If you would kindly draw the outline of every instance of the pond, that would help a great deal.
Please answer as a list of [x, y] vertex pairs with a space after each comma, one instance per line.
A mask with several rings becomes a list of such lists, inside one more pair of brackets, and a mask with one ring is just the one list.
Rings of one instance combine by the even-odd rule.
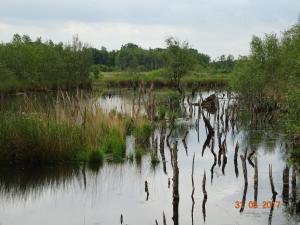
[[[257, 126], [250, 125], [248, 117], [236, 116], [236, 96], [221, 92], [204, 91], [196, 94], [189, 99], [185, 98], [180, 107], [181, 115], [176, 121], [171, 133], [168, 125], [164, 133], [159, 123], [150, 141], [152, 148], [156, 147], [160, 163], [153, 165], [149, 154], [143, 154], [141, 161], [133, 159], [118, 163], [106, 162], [102, 166], [91, 167], [87, 165], [60, 165], [28, 169], [30, 168], [0, 166], [0, 225], [80, 225], [97, 224], [101, 225], [120, 224], [136, 225], [147, 224], [159, 224], [256, 225], [266, 224], [281, 225], [288, 224], [293, 225], [300, 224], [300, 218], [295, 211], [297, 194], [292, 183], [294, 166], [289, 159], [288, 137], [275, 126], [268, 124]], [[116, 93], [111, 95], [99, 96], [96, 104], [108, 112], [113, 111], [132, 113], [134, 95], [130, 93]], [[218, 95], [221, 108], [219, 114], [199, 110], [198, 102], [214, 93]], [[173, 200], [174, 185], [174, 162], [178, 167], [178, 183], [179, 203]], [[288, 197], [283, 195], [283, 172], [286, 165], [289, 165], [289, 173], [285, 178], [289, 182]], [[134, 137], [128, 135], [126, 153], [134, 152], [135, 144]], [[270, 165], [272, 165], [272, 182], [277, 193], [275, 201], [272, 206], [272, 192], [270, 176]], [[205, 124], [203, 116], [208, 120], [215, 131], [208, 141], [209, 131]], [[175, 162], [172, 148], [177, 141], [177, 163]], [[246, 148], [249, 159], [242, 161], [240, 156], [245, 154]], [[247, 169], [247, 186], [245, 182], [243, 164]], [[192, 198], [192, 177], [194, 182], [194, 193]], [[225, 154], [218, 154], [223, 146]], [[194, 156], [194, 172], [192, 176], [193, 165]], [[141, 113], [147, 113], [144, 108]]]

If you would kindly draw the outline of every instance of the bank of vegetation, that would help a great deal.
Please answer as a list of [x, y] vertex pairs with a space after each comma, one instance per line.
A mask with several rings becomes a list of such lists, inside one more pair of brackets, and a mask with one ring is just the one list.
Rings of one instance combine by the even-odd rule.
[[250, 44], [251, 52], [249, 56], [240, 59], [235, 67], [233, 87], [237, 90], [255, 114], [262, 112], [271, 114], [277, 111], [285, 124], [288, 131], [292, 133], [300, 133], [300, 124], [299, 120], [300, 116], [300, 24], [296, 24], [288, 30], [284, 31], [280, 37], [274, 34], [267, 34], [262, 38], [254, 36]]
[[[122, 84], [126, 86], [130, 86], [131, 81], [135, 81], [138, 73], [139, 80], [152, 81], [158, 85], [162, 85], [171, 86], [171, 82], [168, 69], [171, 61], [169, 56], [172, 50], [172, 43], [167, 44], [167, 48], [144, 49], [137, 45], [132, 43], [125, 44], [118, 50], [109, 51], [104, 47], [97, 49], [83, 43], [79, 39], [76, 35], [70, 44], [56, 43], [50, 40], [44, 42], [40, 37], [33, 41], [31, 36], [15, 34], [10, 42], [4, 43], [0, 43], [0, 92], [5, 93], [13, 93], [23, 91], [27, 91], [56, 90], [60, 89], [69, 90], [76, 87], [87, 88], [91, 87], [91, 82], [106, 86], [112, 86]], [[216, 60], [212, 61], [208, 55], [199, 52], [186, 44], [183, 59], [191, 62], [183, 65], [189, 65], [188, 70], [194, 71], [193, 75], [186, 79], [190, 82], [199, 81], [205, 83], [208, 79], [210, 83], [218, 80], [218, 76], [210, 77], [210, 75], [219, 74], [225, 75], [231, 72], [234, 66], [235, 61], [232, 55], [227, 56], [223, 55]], [[204, 76], [199, 76], [194, 74], [208, 74]], [[153, 76], [148, 74], [155, 74], [159, 76]], [[162, 74], [156, 71], [164, 71]], [[123, 76], [118, 76], [118, 74], [123, 74]]]
[[[108, 114], [104, 112], [97, 105], [96, 100], [89, 100], [70, 95], [64, 92], [59, 92], [55, 98], [40, 99], [36, 101], [26, 96], [15, 105], [0, 111], [0, 158], [1, 162], [16, 164], [25, 163], [29, 165], [63, 162], [78, 162], [101, 163], [105, 158], [112, 161], [120, 161], [124, 160], [126, 151], [126, 136], [138, 130], [148, 129], [148, 121], [145, 117], [138, 115], [134, 118], [126, 114], [118, 113], [114, 111]], [[148, 132], [145, 138], [143, 134], [139, 137], [148, 139]]]

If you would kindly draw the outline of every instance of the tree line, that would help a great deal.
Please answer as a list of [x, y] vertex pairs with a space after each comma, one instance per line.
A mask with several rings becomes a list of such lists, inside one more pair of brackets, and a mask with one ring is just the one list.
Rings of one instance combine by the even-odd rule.
[[[171, 45], [165, 48], [145, 49], [133, 43], [124, 44], [119, 50], [108, 50], [104, 47], [97, 49], [83, 43], [79, 40], [78, 36], [74, 36], [71, 44], [55, 43], [51, 40], [43, 41], [40, 37], [33, 41], [30, 36], [15, 34], [10, 42], [4, 43], [0, 43], [0, 90], [32, 89], [67, 88], [88, 85], [91, 74], [98, 74], [99, 72], [116, 71], [149, 71], [164, 68], [168, 68], [171, 61], [169, 56]], [[216, 60], [212, 61], [208, 55], [198, 52], [198, 50], [188, 46], [185, 52], [185, 57], [193, 62], [192, 64], [197, 66], [198, 70], [232, 71], [235, 61], [233, 56], [222, 56]]]

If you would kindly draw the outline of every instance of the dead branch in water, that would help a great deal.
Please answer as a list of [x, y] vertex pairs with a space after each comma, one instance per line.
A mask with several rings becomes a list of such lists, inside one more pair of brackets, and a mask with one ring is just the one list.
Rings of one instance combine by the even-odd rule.
[[246, 198], [248, 185], [247, 170], [247, 165], [246, 161], [247, 155], [247, 147], [244, 155], [240, 155], [241, 160], [242, 162], [244, 178], [244, 190], [243, 194], [242, 203], [241, 207], [240, 212], [243, 212], [245, 207]]
[[273, 165], [269, 164], [269, 176], [271, 188], [273, 197], [277, 198], [276, 197], [277, 193], [278, 194], [275, 189], [274, 182], [273, 184], [272, 170], [272, 166]]

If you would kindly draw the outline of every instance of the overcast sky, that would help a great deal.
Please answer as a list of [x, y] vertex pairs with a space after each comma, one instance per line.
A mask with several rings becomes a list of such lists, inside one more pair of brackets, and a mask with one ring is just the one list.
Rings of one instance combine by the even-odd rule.
[[200, 51], [208, 54], [214, 58], [222, 54], [232, 54], [236, 56], [248, 54], [250, 41], [253, 34], [260, 35], [271, 32], [278, 33], [286, 29], [297, 22], [300, 11], [300, 0], [0, 0], [0, 41], [9, 41], [14, 33], [28, 34], [34, 38], [40, 36], [44, 39], [49, 39], [66, 42], [71, 40], [74, 34], [78, 34], [80, 39], [95, 47], [105, 46], [109, 49], [116, 49], [128, 42], [133, 42], [145, 48], [165, 47], [164, 40], [171, 35], [188, 42]]

